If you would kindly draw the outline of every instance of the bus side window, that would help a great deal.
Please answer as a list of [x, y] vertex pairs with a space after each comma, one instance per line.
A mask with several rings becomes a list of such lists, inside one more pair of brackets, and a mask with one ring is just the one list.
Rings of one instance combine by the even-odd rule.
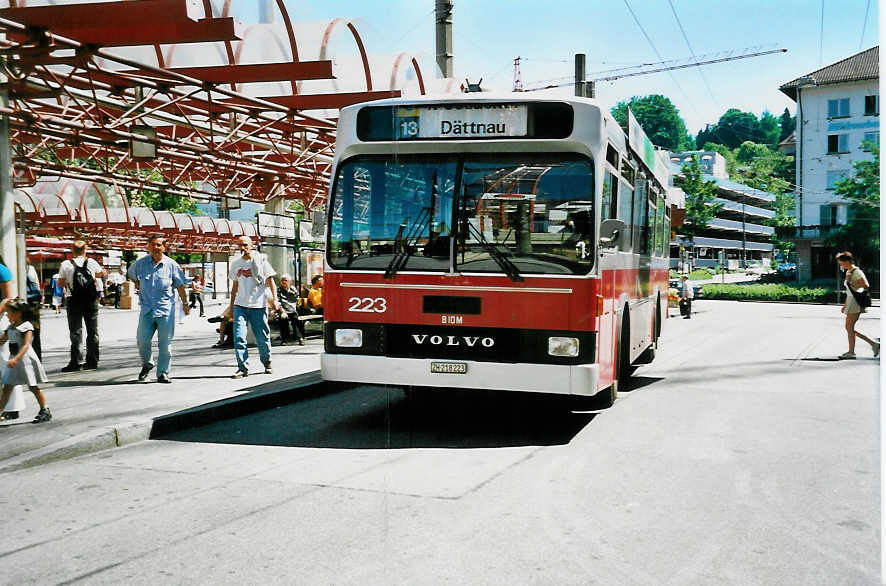
[[601, 201], [601, 213], [600, 215], [601, 221], [607, 219], [616, 217], [617, 192], [619, 180], [607, 170], [604, 175], [603, 191]]
[[669, 249], [668, 245], [669, 231], [669, 226], [666, 220], [665, 210], [666, 202], [665, 198], [659, 193], [657, 210], [658, 224], [658, 243], [657, 252], [660, 257], [666, 257]]
[[636, 254], [649, 254], [649, 241], [648, 218], [647, 214], [648, 200], [647, 194], [649, 186], [644, 175], [639, 174], [635, 193], [633, 215], [634, 220], [633, 225], [633, 249]]
[[657, 219], [657, 209], [656, 205], [657, 199], [657, 194], [652, 190], [649, 191], [647, 205], [647, 223], [648, 227], [647, 248], [648, 254], [653, 255], [657, 254], [657, 250], [659, 238]]
[[619, 194], [617, 200], [617, 218], [625, 223], [630, 231], [632, 224], [632, 208], [633, 190], [630, 185], [620, 181], [619, 180], [618, 185]]

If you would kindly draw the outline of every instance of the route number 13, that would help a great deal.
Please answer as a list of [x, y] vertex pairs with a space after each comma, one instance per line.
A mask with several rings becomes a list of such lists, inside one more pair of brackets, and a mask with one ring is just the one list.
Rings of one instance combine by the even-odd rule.
[[347, 300], [350, 305], [348, 309], [349, 312], [379, 313], [383, 313], [387, 311], [387, 302], [386, 298], [352, 297]]

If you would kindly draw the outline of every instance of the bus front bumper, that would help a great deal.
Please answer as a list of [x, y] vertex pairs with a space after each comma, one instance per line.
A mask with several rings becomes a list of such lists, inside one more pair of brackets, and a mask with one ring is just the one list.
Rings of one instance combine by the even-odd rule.
[[[325, 353], [321, 354], [321, 373], [324, 380], [340, 382], [352, 382], [384, 385], [442, 387], [499, 390], [589, 396], [596, 394], [599, 377], [599, 368], [598, 364], [572, 365], [559, 365], [463, 361], [446, 361], [430, 359], [397, 358]], [[464, 374], [432, 372], [432, 363], [452, 364], [453, 362], [466, 365]]]

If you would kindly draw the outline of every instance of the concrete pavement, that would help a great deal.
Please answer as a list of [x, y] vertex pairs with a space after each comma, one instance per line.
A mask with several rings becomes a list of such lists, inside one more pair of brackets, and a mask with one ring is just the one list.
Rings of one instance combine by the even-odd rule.
[[[215, 402], [239, 402], [239, 409], [249, 409], [245, 402], [259, 400], [259, 404], [266, 404], [269, 395], [292, 392], [319, 381], [319, 354], [322, 349], [322, 338], [309, 338], [305, 346], [274, 346], [272, 352], [273, 375], [253, 374], [244, 379], [233, 380], [229, 377], [237, 370], [233, 349], [211, 349], [217, 338], [216, 325], [198, 317], [196, 310], [176, 327], [171, 372], [172, 384], [157, 384], [154, 370], [144, 384], [137, 381], [140, 364], [135, 339], [138, 311], [101, 308], [100, 313], [100, 366], [98, 370], [63, 373], [59, 370], [68, 363], [70, 346], [65, 312], [57, 316], [51, 309], [42, 312], [43, 362], [51, 381], [42, 387], [53, 415], [52, 422], [34, 425], [30, 423], [38, 409], [32, 393], [25, 391], [26, 408], [18, 420], [0, 424], [0, 473], [148, 439], [154, 420], [168, 414]], [[227, 299], [207, 300], [206, 317], [220, 313]], [[250, 362], [255, 373], [262, 372], [255, 347], [250, 349]]]
[[[16, 584], [483, 584], [631, 585], [880, 584], [879, 362], [862, 346], [856, 361], [830, 361], [846, 348], [838, 306], [701, 301], [693, 320], [668, 319], [655, 363], [640, 368], [613, 408], [598, 413], [568, 413], [552, 404], [496, 394], [444, 393], [439, 400], [414, 401], [396, 389], [367, 385], [146, 442], [0, 476], [0, 496], [6, 522], [0, 535], [5, 583]], [[880, 328], [878, 308], [863, 316], [859, 329], [873, 335]]]

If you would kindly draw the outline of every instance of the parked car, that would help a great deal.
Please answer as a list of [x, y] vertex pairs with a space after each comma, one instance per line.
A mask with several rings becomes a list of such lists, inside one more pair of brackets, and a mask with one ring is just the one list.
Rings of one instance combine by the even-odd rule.
[[[703, 286], [696, 283], [693, 283], [694, 298], [698, 299], [703, 296]], [[669, 288], [676, 290], [678, 293], [682, 287], [680, 279], [669, 279]]]
[[751, 276], [761, 276], [769, 272], [768, 268], [761, 263], [755, 263], [747, 265], [745, 271], [746, 275]]
[[797, 267], [795, 263], [780, 263], [777, 268], [777, 273], [783, 277], [788, 280], [796, 277]]

